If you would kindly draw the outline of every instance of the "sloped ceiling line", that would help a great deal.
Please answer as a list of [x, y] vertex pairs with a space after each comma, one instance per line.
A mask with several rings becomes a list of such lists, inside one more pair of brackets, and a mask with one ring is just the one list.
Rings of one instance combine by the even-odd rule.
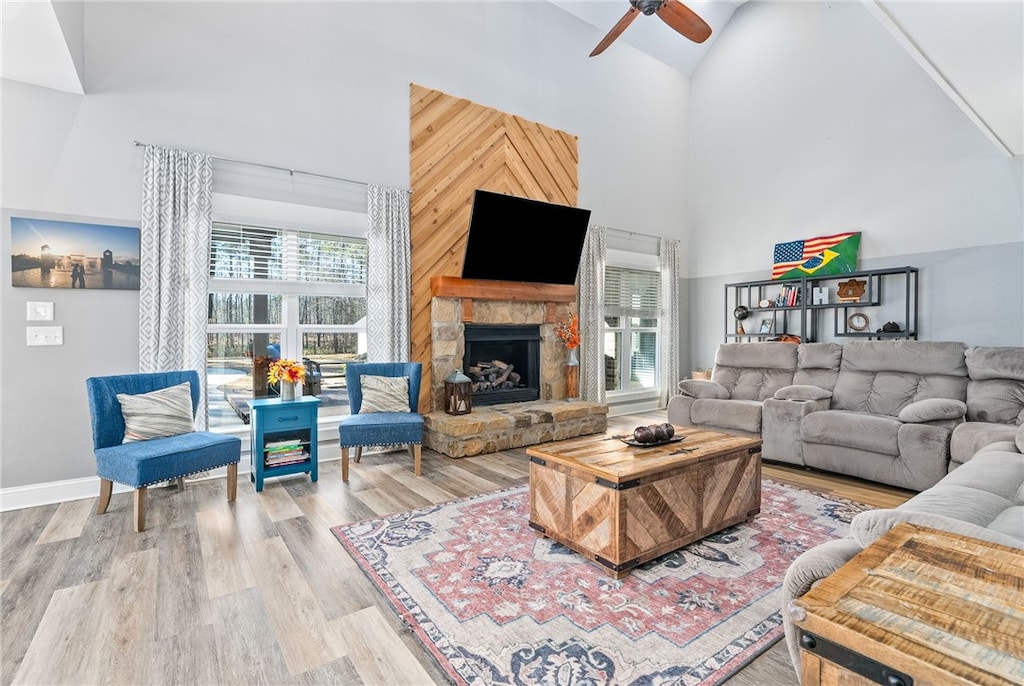
[[925, 53], [903, 28], [877, 0], [861, 0], [870, 13], [886, 28], [896, 41], [935, 82], [967, 116], [1000, 150], [1010, 157], [1021, 154], [1014, 152], [985, 119], [967, 100], [946, 76], [943, 72]]

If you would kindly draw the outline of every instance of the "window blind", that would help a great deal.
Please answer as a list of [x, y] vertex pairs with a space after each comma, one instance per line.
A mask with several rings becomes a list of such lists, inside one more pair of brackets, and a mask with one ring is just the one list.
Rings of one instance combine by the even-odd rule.
[[220, 279], [258, 279], [289, 282], [315, 282], [345, 284], [365, 284], [367, 267], [367, 246], [364, 240], [319, 233], [224, 223], [213, 223], [210, 252], [210, 277]]
[[608, 266], [605, 272], [605, 310], [608, 315], [649, 318], [657, 318], [660, 314], [660, 276], [658, 272]]

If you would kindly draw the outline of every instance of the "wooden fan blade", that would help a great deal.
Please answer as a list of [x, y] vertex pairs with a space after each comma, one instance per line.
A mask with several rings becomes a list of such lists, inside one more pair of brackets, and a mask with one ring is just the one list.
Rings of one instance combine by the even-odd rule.
[[711, 27], [695, 13], [678, 0], [666, 0], [657, 11], [659, 17], [675, 30], [687, 38], [697, 43], [703, 43], [712, 33]]
[[590, 54], [590, 58], [596, 56], [602, 53], [611, 43], [615, 41], [618, 37], [632, 22], [639, 13], [635, 7], [630, 7], [626, 14], [621, 18]]

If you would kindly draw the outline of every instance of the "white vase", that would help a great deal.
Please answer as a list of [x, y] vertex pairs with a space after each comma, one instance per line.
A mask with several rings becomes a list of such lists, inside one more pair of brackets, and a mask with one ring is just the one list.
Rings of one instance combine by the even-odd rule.
[[279, 385], [280, 389], [280, 397], [282, 401], [290, 401], [295, 400], [297, 395], [296, 388], [297, 383], [295, 382], [282, 381]]

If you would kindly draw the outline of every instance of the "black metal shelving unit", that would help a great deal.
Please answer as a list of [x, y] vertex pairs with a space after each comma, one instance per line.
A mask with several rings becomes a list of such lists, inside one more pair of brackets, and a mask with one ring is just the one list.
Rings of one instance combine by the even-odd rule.
[[[725, 342], [770, 340], [782, 334], [797, 335], [806, 343], [818, 340], [822, 319], [831, 312], [833, 321], [832, 336], [871, 339], [917, 339], [919, 328], [919, 268], [907, 266], [824, 276], [810, 275], [796, 279], [750, 281], [725, 284]], [[903, 313], [900, 332], [879, 332], [883, 322], [873, 322], [863, 331], [850, 329], [850, 315], [862, 312], [867, 308], [880, 308], [895, 297], [893, 288], [902, 289]], [[840, 301], [835, 293], [838, 284], [853, 279], [866, 281], [864, 294], [857, 301]], [[786, 288], [796, 288], [800, 301], [793, 305], [763, 307], [759, 304], [764, 300], [774, 302]], [[738, 333], [734, 310], [739, 305], [745, 306], [750, 312], [749, 318], [743, 321], [744, 333]], [[812, 303], [813, 290], [818, 288], [829, 288], [829, 302], [825, 305]], [[772, 321], [772, 331], [761, 333], [761, 323], [766, 320]]]

